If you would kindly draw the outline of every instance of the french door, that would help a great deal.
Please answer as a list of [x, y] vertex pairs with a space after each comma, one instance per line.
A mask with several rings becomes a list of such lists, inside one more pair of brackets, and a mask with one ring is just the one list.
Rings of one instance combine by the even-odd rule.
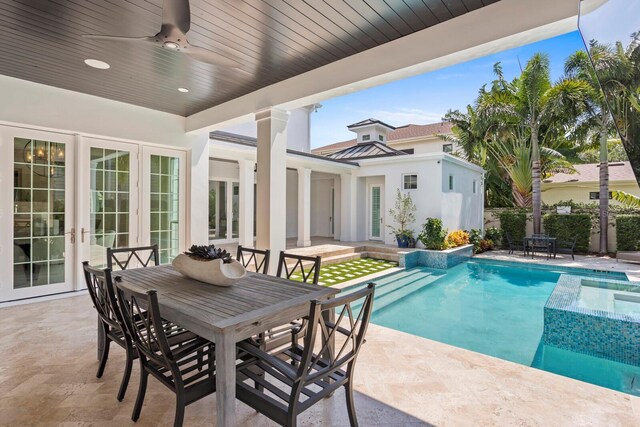
[[0, 125], [0, 231], [1, 247], [8, 248], [0, 258], [0, 302], [71, 291], [75, 285], [74, 275], [76, 235], [75, 224], [75, 158], [74, 135], [40, 131]]
[[102, 267], [106, 266], [106, 248], [114, 248], [158, 244], [161, 263], [168, 263], [184, 249], [186, 222], [186, 152], [131, 143], [9, 126], [0, 125], [0, 244], [0, 302], [62, 293], [85, 288], [81, 262], [87, 260], [92, 266]]
[[[88, 260], [92, 266], [102, 268], [106, 267], [106, 249], [139, 246], [139, 221], [138, 217], [139, 207], [139, 146], [136, 144], [92, 138], [83, 138], [79, 154], [79, 192], [80, 199], [79, 208], [80, 218], [78, 232], [80, 261]], [[81, 269], [79, 262], [77, 267]]]
[[369, 240], [382, 240], [383, 218], [382, 214], [383, 210], [382, 203], [382, 187], [379, 185], [371, 185], [369, 192]]
[[[142, 188], [141, 195], [140, 222], [141, 226], [140, 241], [142, 245], [158, 244], [160, 263], [164, 264], [171, 262], [184, 248], [186, 229], [185, 225], [186, 213], [185, 201], [186, 197], [186, 152], [148, 146], [143, 146], [141, 167], [142, 175], [141, 184]], [[200, 209], [207, 209], [205, 205]]]

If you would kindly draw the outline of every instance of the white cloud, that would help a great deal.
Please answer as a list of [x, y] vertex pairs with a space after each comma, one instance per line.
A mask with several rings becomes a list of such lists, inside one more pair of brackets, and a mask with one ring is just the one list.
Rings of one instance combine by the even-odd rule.
[[364, 111], [362, 112], [364, 116], [380, 120], [395, 126], [400, 126], [408, 124], [426, 124], [443, 121], [441, 120], [445, 113], [428, 111], [416, 108], [399, 108], [392, 110], [382, 110]]

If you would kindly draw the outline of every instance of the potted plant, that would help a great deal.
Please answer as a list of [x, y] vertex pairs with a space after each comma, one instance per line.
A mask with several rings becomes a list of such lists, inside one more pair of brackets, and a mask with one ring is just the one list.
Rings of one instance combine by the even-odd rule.
[[183, 254], [179, 254], [172, 262], [173, 267], [185, 276], [207, 283], [220, 286], [229, 286], [231, 285], [246, 275], [246, 270], [243, 265], [231, 257], [227, 251], [220, 248], [216, 248], [215, 245], [192, 245], [189, 250]]
[[412, 230], [408, 228], [415, 220], [415, 215], [416, 207], [409, 193], [403, 194], [398, 188], [394, 207], [389, 210], [389, 213], [397, 227], [390, 225], [387, 226], [391, 229], [391, 233], [395, 236], [397, 241], [398, 247], [402, 248], [415, 247], [415, 238]]

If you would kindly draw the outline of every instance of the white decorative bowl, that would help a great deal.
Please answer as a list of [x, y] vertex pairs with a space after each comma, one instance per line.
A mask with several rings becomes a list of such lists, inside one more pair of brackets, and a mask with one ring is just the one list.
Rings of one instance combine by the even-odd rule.
[[175, 269], [187, 277], [206, 283], [219, 286], [230, 286], [234, 283], [242, 278], [246, 275], [246, 270], [239, 261], [234, 260], [230, 263], [225, 264], [221, 259], [204, 261], [193, 259], [184, 254], [180, 254], [173, 260], [172, 264]]

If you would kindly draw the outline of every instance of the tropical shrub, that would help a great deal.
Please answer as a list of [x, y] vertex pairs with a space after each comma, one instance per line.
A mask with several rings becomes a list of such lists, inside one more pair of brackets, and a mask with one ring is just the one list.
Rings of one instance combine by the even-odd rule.
[[576, 248], [576, 252], [588, 252], [592, 226], [592, 221], [590, 215], [586, 214], [546, 214], [543, 218], [543, 222], [545, 233], [562, 241], [572, 241], [577, 235]]
[[479, 242], [478, 254], [479, 253], [483, 252], [494, 249], [494, 242], [490, 239], [484, 239]]
[[424, 245], [426, 249], [437, 250], [441, 250], [446, 248], [445, 239], [447, 235], [447, 230], [443, 228], [442, 220], [438, 218], [427, 218], [425, 223], [423, 225], [423, 229], [417, 239]]
[[526, 236], [526, 212], [522, 210], [507, 210], [509, 211], [504, 211], [499, 214], [500, 223], [502, 234], [502, 245], [507, 248], [508, 244], [506, 240], [506, 234], [509, 233], [512, 237], [513, 241], [522, 241]]
[[464, 230], [454, 230], [447, 235], [445, 241], [447, 247], [453, 248], [469, 244], [470, 236], [468, 232]]
[[474, 245], [473, 246], [473, 250], [474, 254], [479, 253], [480, 243], [482, 239], [482, 233], [480, 229], [471, 229], [469, 233], [469, 242]]
[[499, 228], [495, 227], [488, 227], [485, 231], [484, 239], [492, 241], [493, 245], [499, 244], [502, 240], [502, 232]]
[[640, 250], [640, 215], [618, 215], [616, 219], [616, 227], [617, 249], [620, 251], [633, 251]]

